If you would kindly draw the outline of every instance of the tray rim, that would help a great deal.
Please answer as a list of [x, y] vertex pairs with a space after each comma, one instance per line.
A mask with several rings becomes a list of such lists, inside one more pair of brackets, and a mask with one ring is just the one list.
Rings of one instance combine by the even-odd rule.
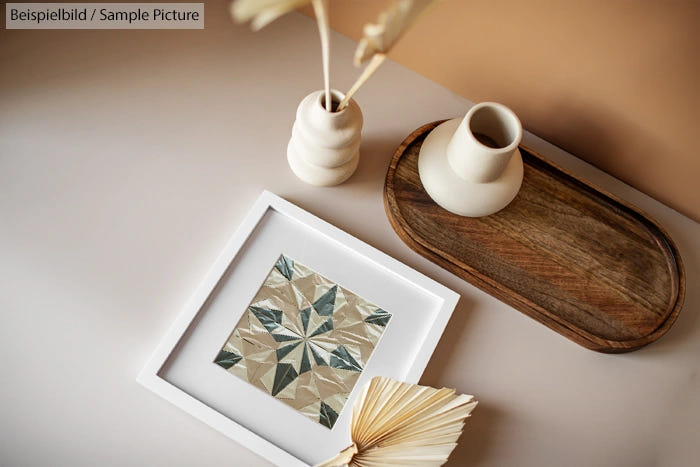
[[[456, 275], [571, 340], [589, 349], [606, 353], [619, 353], [632, 351], [654, 342], [666, 333], [675, 322], [682, 308], [685, 296], [685, 271], [680, 253], [675, 243], [662, 226], [654, 219], [639, 208], [551, 161], [523, 143], [518, 146], [543, 164], [578, 185], [582, 185], [614, 206], [644, 225], [657, 241], [664, 252], [671, 276], [671, 286], [675, 301], [666, 308], [664, 318], [654, 330], [639, 338], [617, 340], [600, 337], [566, 321], [539, 304], [527, 299], [514, 290], [504, 286], [494, 279], [481, 273], [461, 260], [441, 254], [439, 250], [413, 231], [410, 223], [402, 215], [395, 197], [394, 184], [394, 177], [397, 167], [407, 148], [419, 138], [447, 119], [442, 119], [425, 124], [416, 129], [403, 140], [394, 152], [386, 174], [383, 195], [385, 211], [392, 227], [402, 240], [415, 251]], [[404, 225], [399, 222], [400, 218]]]

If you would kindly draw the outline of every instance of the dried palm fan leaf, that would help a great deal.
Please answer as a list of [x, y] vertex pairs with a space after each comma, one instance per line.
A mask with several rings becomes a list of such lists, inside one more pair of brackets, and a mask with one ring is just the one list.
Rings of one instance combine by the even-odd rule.
[[440, 389], [399, 382], [383, 377], [375, 377], [365, 386], [354, 405], [351, 423], [352, 444], [333, 458], [316, 467], [328, 467], [346, 465], [353, 467], [377, 467], [391, 465], [439, 466], [444, 464], [455, 447], [464, 426], [464, 422], [478, 403], [470, 395], [457, 395], [453, 389]]
[[258, 30], [285, 14], [308, 4], [312, 3], [319, 31], [322, 49], [325, 101], [326, 109], [331, 112], [332, 106], [330, 87], [330, 73], [329, 69], [330, 55], [330, 32], [328, 16], [327, 0], [237, 0], [231, 4], [231, 13], [235, 20], [239, 22], [251, 21], [252, 30]]
[[385, 11], [380, 14], [376, 23], [367, 23], [363, 29], [363, 37], [360, 41], [356, 50], [354, 58], [355, 65], [359, 66], [371, 58], [370, 62], [360, 76], [352, 86], [339, 106], [339, 110], [345, 107], [351, 98], [384, 61], [387, 53], [405, 32], [428, 7], [440, 0], [400, 0], [395, 2]]

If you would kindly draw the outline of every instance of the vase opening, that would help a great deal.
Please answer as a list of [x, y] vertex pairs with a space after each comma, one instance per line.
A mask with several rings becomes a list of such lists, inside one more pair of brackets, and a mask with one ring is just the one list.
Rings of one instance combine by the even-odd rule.
[[[340, 92], [333, 90], [331, 92], [331, 113], [337, 113], [338, 106], [344, 97]], [[318, 102], [321, 107], [326, 111], [326, 102], [325, 93], [322, 92], [319, 97], [319, 101]], [[341, 110], [342, 113], [345, 109]]]
[[469, 122], [469, 129], [476, 140], [484, 146], [494, 149], [504, 149], [510, 146], [515, 146], [519, 143], [520, 127], [518, 120], [511, 112], [496, 106], [483, 106], [474, 112]]

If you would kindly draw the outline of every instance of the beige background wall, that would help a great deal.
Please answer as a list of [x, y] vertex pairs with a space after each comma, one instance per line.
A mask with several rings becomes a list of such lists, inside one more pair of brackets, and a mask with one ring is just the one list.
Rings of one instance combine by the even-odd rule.
[[[493, 100], [509, 105], [520, 117], [526, 129], [588, 161], [696, 220], [700, 220], [700, 158], [697, 141], [700, 131], [700, 1], [652, 0], [444, 0], [408, 32], [390, 55], [393, 59], [475, 102]], [[357, 39], [365, 22], [373, 18], [387, 1], [377, 0], [331, 1], [331, 22], [334, 29]]]

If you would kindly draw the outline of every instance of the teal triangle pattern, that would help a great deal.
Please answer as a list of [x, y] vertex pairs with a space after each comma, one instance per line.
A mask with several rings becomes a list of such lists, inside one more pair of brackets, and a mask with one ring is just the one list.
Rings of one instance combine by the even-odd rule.
[[300, 339], [300, 337], [296, 335], [276, 334], [271, 334], [273, 338], [276, 342], [284, 342], [296, 340]]
[[328, 405], [325, 402], [321, 401], [319, 421], [321, 424], [329, 428], [332, 428], [337, 420], [338, 414]]
[[276, 368], [275, 377], [271, 393], [274, 397], [280, 392], [299, 376], [291, 364], [285, 363], [279, 363]]
[[313, 345], [309, 346], [316, 365], [321, 366], [328, 366], [328, 363], [323, 359], [321, 355], [320, 356], [316, 350], [315, 350]]
[[317, 313], [322, 316], [330, 316], [333, 314], [336, 295], [337, 289], [337, 285], [335, 285], [331, 288], [314, 302], [313, 306]]
[[276, 350], [276, 354], [278, 362], [287, 355], [298, 346], [301, 342], [300, 341], [286, 346], [285, 347], [281, 347]]
[[308, 336], [310, 337], [314, 337], [319, 335], [330, 331], [333, 330], [333, 322], [332, 318], [330, 318], [327, 320]]
[[334, 368], [344, 369], [353, 371], [362, 372], [362, 366], [354, 359], [343, 345], [339, 345], [335, 350], [331, 352], [330, 362], [330, 366]]
[[221, 350], [215, 359], [214, 362], [220, 366], [226, 369], [230, 368], [240, 361], [243, 357], [242, 356], [225, 350]]
[[283, 255], [281, 255], [275, 267], [280, 273], [290, 281], [292, 280], [294, 268], [294, 261], [287, 257]]
[[304, 332], [308, 332], [308, 325], [310, 317], [311, 311], [311, 309], [312, 308], [308, 307], [304, 309], [299, 311], [300, 317], [301, 318]]
[[299, 373], [300, 375], [306, 372], [311, 370], [311, 365], [308, 353], [309, 347], [310, 346], [306, 345], [303, 350], [302, 360], [301, 361]]
[[391, 317], [389, 313], [385, 311], [380, 308], [379, 307], [376, 311], [363, 320], [367, 323], [371, 324], [375, 324], [379, 326], [386, 327]]
[[282, 317], [282, 311], [263, 308], [254, 306], [250, 306], [249, 309], [266, 329], [270, 332], [274, 331], [281, 323]]

